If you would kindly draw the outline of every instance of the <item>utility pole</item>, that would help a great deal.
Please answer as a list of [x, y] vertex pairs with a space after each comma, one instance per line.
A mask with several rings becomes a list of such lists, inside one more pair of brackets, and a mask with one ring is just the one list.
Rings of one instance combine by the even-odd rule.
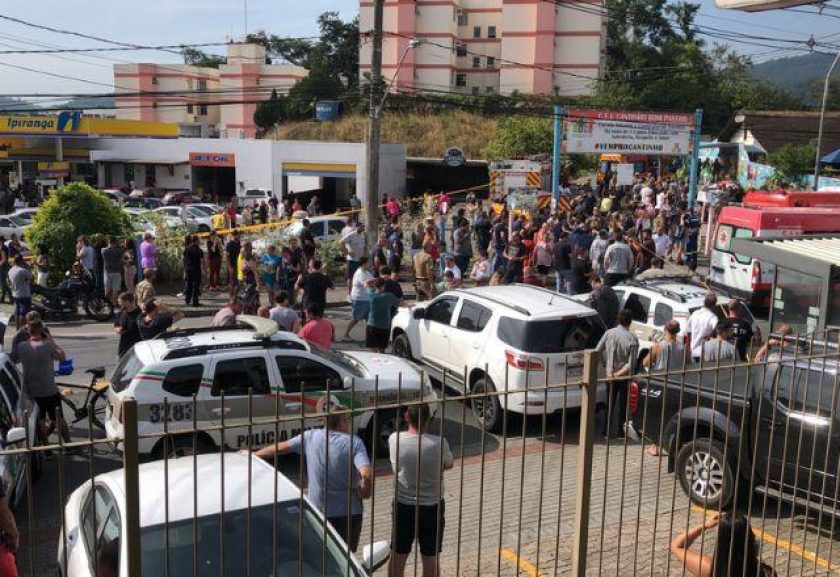
[[830, 87], [831, 76], [840, 59], [840, 52], [838, 52], [833, 61], [825, 77], [819, 122], [818, 135], [816, 146], [816, 154], [814, 172], [814, 183], [813, 187], [815, 191], [819, 189], [820, 166], [820, 162], [822, 151], [822, 144], [824, 124], [827, 103]]
[[382, 63], [384, 0], [374, 0], [374, 24], [372, 42], [369, 118], [369, 137], [367, 155], [367, 194], [365, 200], [365, 220], [368, 249], [372, 250], [378, 241], [379, 209], [378, 205], [379, 193], [380, 135], [381, 128], [380, 119], [379, 92], [382, 88]]

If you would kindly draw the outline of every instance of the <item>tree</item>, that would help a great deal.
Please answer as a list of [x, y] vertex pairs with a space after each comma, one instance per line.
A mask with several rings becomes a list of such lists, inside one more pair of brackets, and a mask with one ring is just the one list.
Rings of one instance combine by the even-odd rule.
[[189, 47], [185, 47], [180, 50], [185, 64], [194, 66], [203, 67], [214, 68], [218, 69], [220, 65], [226, 64], [226, 59], [221, 56], [208, 54], [200, 50]]
[[775, 168], [776, 176], [779, 180], [783, 180], [789, 182], [795, 180], [799, 175], [810, 173], [813, 169], [816, 157], [816, 141], [812, 141], [805, 145], [787, 144], [772, 152], [767, 155], [765, 162]]
[[483, 151], [483, 155], [489, 160], [514, 159], [543, 154], [552, 150], [553, 142], [553, 130], [551, 120], [546, 118], [526, 117], [517, 117], [513, 116], [502, 120]]
[[283, 119], [285, 115], [285, 97], [281, 98], [278, 94], [276, 88], [272, 90], [272, 94], [268, 100], [258, 103], [253, 118], [256, 125], [264, 131], [266, 131], [280, 123]]
[[358, 18], [345, 23], [339, 16], [338, 12], [325, 12], [318, 17], [320, 36], [317, 41], [294, 38], [286, 38], [268, 34], [263, 30], [247, 36], [246, 41], [264, 45], [268, 55], [273, 58], [280, 58], [290, 63], [311, 70], [317, 66], [327, 66], [331, 74], [343, 79], [350, 88], [358, 85], [358, 78], [359, 27]]
[[53, 265], [53, 270], [59, 274], [70, 269], [75, 259], [75, 241], [81, 235], [92, 236], [99, 233], [123, 239], [130, 236], [132, 228], [126, 213], [108, 199], [105, 195], [84, 183], [73, 182], [51, 193], [35, 215], [32, 226], [26, 232], [27, 241], [34, 247], [45, 247], [49, 252]]
[[[824, 88], [824, 79], [815, 79], [809, 83], [807, 92], [808, 100], [816, 106], [821, 108]], [[832, 79], [829, 85], [829, 91], [825, 109], [833, 111], [840, 111], [840, 80]]]

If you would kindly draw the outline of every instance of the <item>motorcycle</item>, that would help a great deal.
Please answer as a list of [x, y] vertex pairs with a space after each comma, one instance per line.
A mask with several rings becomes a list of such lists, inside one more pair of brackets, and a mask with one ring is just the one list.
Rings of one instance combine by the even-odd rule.
[[257, 287], [254, 283], [244, 282], [238, 296], [239, 300], [243, 303], [243, 314], [254, 315], [256, 314], [260, 306], [260, 301], [259, 292]]
[[72, 274], [68, 271], [65, 275], [65, 279], [55, 288], [49, 288], [38, 285], [32, 285], [32, 307], [44, 316], [51, 315], [57, 316], [74, 315], [78, 313], [78, 306], [82, 305], [87, 316], [96, 321], [101, 322], [108, 321], [114, 314], [114, 305], [96, 286], [93, 278], [86, 271], [76, 274]]

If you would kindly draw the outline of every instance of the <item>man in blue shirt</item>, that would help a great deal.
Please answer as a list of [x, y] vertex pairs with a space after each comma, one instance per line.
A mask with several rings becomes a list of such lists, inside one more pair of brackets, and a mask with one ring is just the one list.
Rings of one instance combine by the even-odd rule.
[[386, 291], [386, 280], [379, 276], [373, 283], [373, 287], [368, 287], [369, 310], [367, 322], [366, 337], [366, 347], [381, 353], [387, 348], [390, 337], [390, 332], [392, 316], [392, 310], [399, 306], [401, 301], [391, 292]]
[[[292, 453], [305, 455], [306, 461], [309, 499], [323, 514], [348, 545], [351, 551], [356, 551], [361, 533], [363, 509], [362, 500], [370, 497], [373, 479], [372, 467], [361, 438], [351, 433], [353, 425], [352, 417], [348, 409], [340, 405], [332, 405], [327, 416], [326, 429], [309, 429], [287, 441], [268, 446], [254, 453], [257, 457], [266, 458]], [[348, 500], [348, 493], [352, 493], [352, 498]]]

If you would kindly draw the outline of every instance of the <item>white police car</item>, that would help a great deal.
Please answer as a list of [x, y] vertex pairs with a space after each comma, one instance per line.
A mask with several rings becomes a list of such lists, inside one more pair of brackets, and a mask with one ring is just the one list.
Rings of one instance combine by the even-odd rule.
[[[254, 576], [287, 575], [316, 575], [328, 577], [365, 577], [385, 563], [389, 555], [389, 544], [385, 541], [364, 545], [361, 562], [348, 552], [346, 544], [292, 482], [261, 459], [226, 452], [223, 464], [218, 454], [147, 463], [139, 466], [140, 554], [143, 576], [200, 575], [204, 577], [245, 574], [246, 565]], [[61, 575], [65, 577], [94, 577], [100, 563], [115, 563], [119, 575], [127, 575], [125, 470], [120, 469], [97, 476], [84, 483], [70, 495], [65, 507], [63, 528], [59, 540], [57, 559]]]
[[36, 439], [37, 422], [39, 414], [37, 405], [22, 393], [22, 383], [20, 374], [6, 353], [0, 352], [0, 480], [5, 488], [9, 501], [13, 505], [19, 503], [26, 490], [28, 471], [34, 481], [40, 475], [42, 458], [42, 453], [38, 452], [22, 453], [4, 453], [4, 451], [25, 448], [28, 439], [29, 446], [34, 446]]
[[[368, 352], [328, 350], [308, 342], [291, 333], [278, 331], [276, 322], [240, 314], [238, 320], [248, 328], [220, 329], [205, 328], [170, 332], [157, 339], [140, 342], [122, 356], [111, 378], [106, 434], [117, 443], [123, 439], [122, 401], [129, 396], [137, 401], [140, 453], [162, 457], [164, 444], [161, 438], [141, 437], [146, 434], [175, 433], [170, 452], [177, 455], [214, 450], [221, 446], [232, 449], [260, 446], [289, 438], [302, 429], [322, 425], [324, 420], [317, 417], [326, 398], [349, 407], [362, 409], [355, 417], [356, 429], [371, 449], [375, 437], [378, 454], [387, 454], [388, 438], [398, 425], [396, 403], [421, 400], [434, 403], [437, 399], [428, 377], [411, 362], [394, 356]], [[191, 431], [195, 426], [203, 431], [194, 439], [192, 434], [177, 436], [178, 431]]]

